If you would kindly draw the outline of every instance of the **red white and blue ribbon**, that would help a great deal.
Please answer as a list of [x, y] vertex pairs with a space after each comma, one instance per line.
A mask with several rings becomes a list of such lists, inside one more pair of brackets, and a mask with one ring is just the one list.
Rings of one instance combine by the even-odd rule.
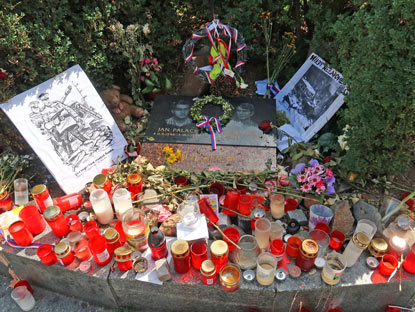
[[20, 249], [27, 248], [39, 248], [42, 244], [33, 243], [28, 246], [22, 246], [18, 244], [13, 240], [7, 238], [7, 236], [4, 231], [0, 230], [0, 234], [2, 235], [4, 239], [8, 244], [10, 246], [16, 248], [22, 248]]
[[276, 85], [276, 83], [270, 83], [268, 84], [267, 85], [267, 90], [271, 91], [270, 92], [271, 98], [275, 98], [276, 96], [280, 91]]
[[213, 121], [219, 134], [220, 133], [222, 132], [222, 128], [221, 127], [220, 122], [217, 118], [213, 117], [204, 116], [206, 120], [202, 120], [195, 125], [199, 128], [208, 128], [211, 138], [212, 150], [216, 150], [216, 142], [215, 131], [211, 124], [209, 124]]

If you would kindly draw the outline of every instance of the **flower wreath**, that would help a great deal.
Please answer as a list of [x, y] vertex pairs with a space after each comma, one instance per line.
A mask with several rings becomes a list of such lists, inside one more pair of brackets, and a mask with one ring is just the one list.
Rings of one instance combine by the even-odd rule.
[[[214, 81], [219, 74], [228, 75], [236, 79], [237, 85], [243, 87], [243, 79], [241, 78], [242, 70], [242, 66], [247, 62], [247, 51], [245, 42], [243, 36], [239, 33], [237, 29], [221, 23], [218, 19], [215, 19], [211, 22], [206, 24], [205, 27], [194, 33], [191, 38], [186, 41], [182, 49], [184, 58], [186, 63], [192, 66], [193, 72], [201, 81], [211, 83]], [[199, 68], [195, 63], [193, 59], [193, 52], [195, 43], [206, 36], [209, 40], [212, 46], [209, 61], [210, 65]], [[237, 56], [237, 62], [232, 70], [229, 62], [229, 57], [233, 41], [236, 46]], [[220, 37], [220, 33], [229, 38], [228, 44], [225, 43]]]
[[190, 109], [190, 114], [195, 121], [198, 122], [205, 120], [205, 116], [201, 112], [203, 107], [207, 104], [222, 105], [223, 115], [217, 118], [223, 127], [232, 117], [234, 108], [230, 102], [220, 96], [210, 95], [201, 98], [196, 99], [194, 103]]

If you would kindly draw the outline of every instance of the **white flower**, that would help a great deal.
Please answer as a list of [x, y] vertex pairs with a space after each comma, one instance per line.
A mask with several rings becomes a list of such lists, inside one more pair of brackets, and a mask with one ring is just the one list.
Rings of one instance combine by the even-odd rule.
[[146, 23], [143, 27], [143, 31], [144, 35], [148, 35], [151, 31], [150, 30], [149, 23]]

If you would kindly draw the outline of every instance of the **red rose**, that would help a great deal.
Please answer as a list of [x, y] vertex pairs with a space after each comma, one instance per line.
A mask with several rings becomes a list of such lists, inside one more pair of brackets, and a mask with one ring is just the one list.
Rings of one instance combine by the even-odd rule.
[[0, 70], [0, 80], [3, 80], [7, 78], [7, 74], [1, 69]]
[[323, 160], [323, 163], [328, 163], [332, 160], [334, 160], [334, 158], [330, 156], [326, 156]]
[[272, 131], [271, 122], [272, 121], [263, 120], [265, 121], [263, 121], [258, 125], [259, 129], [263, 131], [263, 132], [267, 134], [271, 132]]

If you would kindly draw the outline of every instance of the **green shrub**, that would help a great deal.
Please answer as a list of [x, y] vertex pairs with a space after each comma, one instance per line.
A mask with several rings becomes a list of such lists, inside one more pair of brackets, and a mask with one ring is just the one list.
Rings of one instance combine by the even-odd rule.
[[412, 0], [378, 0], [365, 2], [359, 1], [354, 4], [362, 4], [356, 12], [349, 16], [340, 16], [334, 27], [336, 36], [333, 44], [337, 47], [340, 67], [351, 93], [346, 97], [347, 107], [344, 113], [344, 121], [351, 126], [347, 140], [349, 148], [343, 163], [346, 168], [361, 173], [386, 174], [394, 174], [405, 171], [408, 167], [414, 152], [413, 140], [415, 133], [415, 121], [413, 117], [415, 113], [415, 52], [413, 48], [415, 44], [415, 7]]

